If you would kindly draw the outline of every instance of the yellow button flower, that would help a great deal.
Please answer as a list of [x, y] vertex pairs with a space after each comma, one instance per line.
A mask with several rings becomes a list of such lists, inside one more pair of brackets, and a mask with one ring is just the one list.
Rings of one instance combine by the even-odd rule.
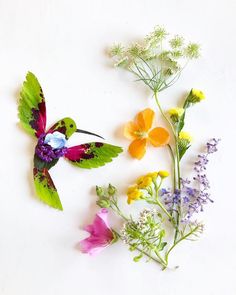
[[128, 196], [127, 203], [130, 204], [134, 201], [137, 200], [139, 200], [142, 196], [142, 192], [136, 187], [138, 186], [131, 186], [133, 187], [129, 187], [127, 191], [127, 198]]
[[190, 133], [183, 131], [182, 130], [179, 134], [179, 139], [187, 140], [187, 141], [191, 142], [192, 140], [192, 135], [191, 137]]
[[158, 172], [158, 174], [161, 178], [165, 178], [169, 176], [169, 172], [164, 170], [162, 170]]
[[142, 176], [138, 178], [136, 182], [138, 186], [139, 189], [143, 189], [149, 187], [151, 185], [152, 181], [152, 177], [146, 176]]
[[125, 137], [132, 140], [131, 144], [129, 146], [129, 152], [131, 156], [137, 159], [141, 159], [145, 155], [148, 142], [150, 142], [153, 146], [158, 147], [164, 146], [169, 143], [170, 137], [168, 130], [162, 127], [158, 127], [151, 129], [153, 122], [155, 113], [152, 109], [148, 108], [137, 114], [135, 120], [130, 122], [125, 125], [124, 132]]
[[155, 180], [157, 178], [158, 174], [158, 172], [151, 172], [149, 173], [145, 176], [150, 177], [153, 179], [151, 180]]

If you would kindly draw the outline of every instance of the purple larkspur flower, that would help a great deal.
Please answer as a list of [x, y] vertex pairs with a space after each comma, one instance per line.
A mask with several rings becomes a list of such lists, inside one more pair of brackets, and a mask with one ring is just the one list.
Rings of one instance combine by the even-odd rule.
[[38, 157], [44, 161], [46, 162], [50, 162], [54, 160], [54, 159], [58, 159], [63, 156], [64, 156], [68, 148], [64, 147], [56, 149], [55, 149], [51, 146], [49, 144], [45, 143], [45, 138], [46, 134], [41, 134], [41, 135], [38, 140], [37, 147], [36, 145], [35, 151]]

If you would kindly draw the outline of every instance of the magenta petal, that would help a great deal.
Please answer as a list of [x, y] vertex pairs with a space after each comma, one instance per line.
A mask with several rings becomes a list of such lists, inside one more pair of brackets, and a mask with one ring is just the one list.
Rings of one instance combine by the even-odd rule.
[[105, 247], [109, 245], [112, 241], [114, 237], [112, 232], [108, 224], [107, 213], [108, 215], [108, 210], [104, 208], [102, 208], [96, 215], [93, 224], [89, 225], [85, 227], [85, 230], [90, 233], [90, 236], [80, 242], [81, 251], [84, 253], [87, 253], [91, 255], [97, 254], [99, 252]]

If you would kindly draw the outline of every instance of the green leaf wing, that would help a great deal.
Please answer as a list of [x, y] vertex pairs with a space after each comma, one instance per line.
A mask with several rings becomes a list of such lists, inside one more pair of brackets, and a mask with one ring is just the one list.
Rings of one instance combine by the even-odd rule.
[[34, 168], [34, 181], [36, 193], [39, 199], [43, 202], [52, 207], [56, 209], [63, 210], [63, 208], [56, 188], [47, 169], [40, 170], [36, 168]]
[[67, 158], [73, 164], [81, 168], [91, 169], [92, 168], [96, 168], [104, 165], [109, 162], [111, 162], [113, 158], [117, 157], [123, 150], [121, 147], [99, 142], [91, 142], [93, 143], [89, 143], [76, 146], [68, 148], [66, 155], [65, 153], [65, 158]]
[[46, 123], [46, 106], [44, 96], [40, 85], [36, 77], [32, 72], [28, 72], [26, 77], [26, 81], [24, 82], [20, 93], [20, 97], [18, 109], [18, 114], [21, 124], [26, 131], [30, 134], [38, 137], [45, 131]]

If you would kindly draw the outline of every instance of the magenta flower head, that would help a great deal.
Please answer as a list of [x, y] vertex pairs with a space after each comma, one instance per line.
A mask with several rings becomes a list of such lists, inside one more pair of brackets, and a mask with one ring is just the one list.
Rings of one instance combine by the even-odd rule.
[[98, 253], [113, 242], [114, 242], [116, 238], [108, 223], [108, 210], [104, 208], [102, 208], [96, 215], [94, 219], [93, 224], [89, 225], [84, 228], [90, 235], [89, 237], [85, 239], [80, 242], [80, 246], [81, 252], [93, 255]]

